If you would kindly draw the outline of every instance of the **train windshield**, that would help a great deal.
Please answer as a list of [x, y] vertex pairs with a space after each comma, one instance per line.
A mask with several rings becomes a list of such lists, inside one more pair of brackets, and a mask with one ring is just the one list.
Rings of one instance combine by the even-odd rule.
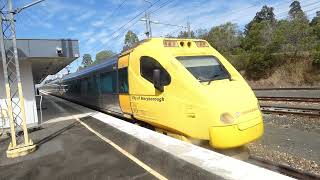
[[230, 79], [230, 77], [228, 73], [221, 63], [220, 63], [216, 57], [212, 56], [180, 56], [182, 57], [177, 57], [177, 58], [187, 69], [193, 76], [201, 82], [206, 82], [206, 81], [210, 82], [216, 80], [226, 79]]

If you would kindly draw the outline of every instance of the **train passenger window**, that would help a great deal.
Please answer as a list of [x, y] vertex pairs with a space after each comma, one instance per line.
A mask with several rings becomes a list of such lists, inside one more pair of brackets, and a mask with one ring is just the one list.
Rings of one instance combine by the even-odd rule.
[[75, 80], [73, 81], [74, 85], [74, 90], [75, 94], [80, 94], [81, 90], [80, 92], [81, 88], [81, 83], [80, 85], [81, 81], [79, 80]]
[[100, 80], [101, 92], [104, 93], [116, 93], [116, 72], [114, 71], [110, 72], [107, 72], [100, 75]]
[[97, 90], [97, 86], [96, 82], [94, 78], [94, 76], [90, 76], [92, 77], [89, 77], [88, 86], [88, 95], [93, 96], [97, 95], [98, 91]]
[[100, 80], [100, 74], [97, 74], [93, 77], [95, 78], [95, 82], [97, 90], [97, 93], [101, 94], [99, 93], [101, 93], [100, 89], [101, 91]]
[[118, 83], [119, 93], [127, 93], [129, 92], [128, 81], [128, 69], [126, 66], [125, 68], [119, 69], [118, 72]]
[[160, 69], [161, 78], [161, 82], [163, 86], [166, 86], [170, 84], [171, 80], [171, 78], [168, 72], [163, 68], [159, 62], [152, 58], [147, 56], [143, 56], [140, 60], [140, 70], [141, 76], [150, 82], [153, 83], [153, 70], [156, 69]]
[[68, 87], [66, 92], [67, 94], [71, 94], [74, 93], [75, 89], [74, 91], [74, 83], [71, 81], [70, 81], [66, 82], [66, 83]]
[[82, 96], [86, 96], [87, 95], [88, 87], [88, 79], [86, 78], [82, 79], [81, 80], [81, 94]]

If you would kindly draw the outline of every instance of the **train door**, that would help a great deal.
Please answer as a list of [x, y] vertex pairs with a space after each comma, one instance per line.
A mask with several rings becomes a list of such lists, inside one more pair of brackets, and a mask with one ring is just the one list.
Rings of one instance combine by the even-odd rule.
[[[168, 119], [167, 115], [168, 109], [166, 95], [168, 94], [167, 87], [170, 83], [171, 79], [169, 74], [156, 58], [148, 56], [137, 56], [139, 57], [134, 57], [134, 61], [130, 61], [130, 71], [133, 71], [129, 78], [129, 82], [135, 82], [130, 86], [130, 90], [131, 98], [132, 102], [131, 103], [134, 115], [135, 118], [145, 121], [147, 121], [152, 124], [157, 125], [165, 124]], [[161, 81], [160, 87], [156, 87], [154, 76], [157, 71]]]
[[119, 97], [119, 101], [120, 107], [125, 116], [131, 117], [132, 113], [131, 105], [130, 100], [129, 90], [128, 75], [129, 57], [130, 56], [128, 53], [127, 55], [120, 57], [119, 56], [118, 65], [118, 85]]

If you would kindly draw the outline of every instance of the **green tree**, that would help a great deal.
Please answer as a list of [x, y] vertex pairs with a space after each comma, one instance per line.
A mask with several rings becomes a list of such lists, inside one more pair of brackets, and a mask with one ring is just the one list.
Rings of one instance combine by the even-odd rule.
[[191, 37], [189, 37], [189, 36], [187, 31], [180, 31], [179, 35], [176, 37], [180, 38], [195, 38], [195, 34], [192, 30], [190, 33]]
[[94, 64], [98, 64], [111, 57], [115, 55], [115, 53], [109, 50], [103, 50], [101, 51], [96, 54], [96, 58], [94, 62]]
[[208, 36], [208, 31], [209, 30], [205, 29], [199, 28], [201, 29], [196, 30], [196, 37], [201, 39], [205, 39], [206, 36]]
[[250, 29], [242, 40], [241, 46], [246, 50], [248, 51], [261, 52], [266, 52], [264, 51], [273, 49], [273, 39], [272, 39], [275, 28], [275, 26], [267, 21], [265, 21], [258, 23], [254, 23], [252, 24]]
[[84, 54], [83, 57], [82, 63], [82, 67], [85, 68], [91, 65], [93, 62], [92, 58], [90, 54]]
[[313, 65], [319, 70], [320, 68], [320, 11], [318, 11], [317, 10], [316, 15], [312, 20], [310, 24], [313, 30], [313, 33], [316, 37], [316, 45], [314, 51]]
[[130, 48], [135, 45], [138, 41], [139, 43], [139, 40], [136, 34], [130, 30], [129, 30], [125, 36], [125, 38], [123, 50], [129, 49]]
[[276, 33], [275, 32], [276, 41], [280, 46], [279, 52], [288, 52], [296, 54], [303, 51], [308, 51], [314, 48], [315, 42], [315, 37], [312, 29], [308, 23], [304, 23], [298, 20], [290, 21], [285, 21], [285, 20], [280, 23], [279, 24]]
[[273, 36], [275, 28], [271, 23], [267, 22], [261, 22], [259, 23], [254, 23], [251, 27], [247, 34], [242, 40], [241, 46], [245, 49], [246, 53], [248, 53], [249, 59], [246, 69], [246, 76], [250, 79], [256, 80], [261, 78], [265, 78], [269, 75], [273, 68], [276, 62], [269, 56], [273, 53], [276, 48], [274, 42]]
[[320, 41], [320, 11], [318, 11], [317, 10], [316, 15], [312, 20], [310, 23], [310, 25], [313, 29], [313, 31], [315, 35], [316, 36], [318, 41]]
[[257, 12], [255, 18], [246, 25], [244, 35], [241, 42], [241, 46], [245, 51], [248, 55], [248, 59], [249, 59], [248, 63], [246, 67], [246, 74], [249, 79], [254, 79], [254, 80], [267, 77], [270, 73], [275, 64], [270, 54], [272, 54], [276, 48], [276, 44], [273, 43], [274, 40], [273, 37], [276, 27], [277, 21], [273, 12], [274, 8], [273, 7], [263, 6], [261, 10]]
[[267, 22], [271, 24], [274, 24], [276, 21], [275, 15], [273, 11], [274, 11], [274, 9], [273, 7], [263, 6], [261, 10], [258, 12], [256, 14], [252, 21], [248, 23], [245, 27], [245, 34], [248, 34], [248, 32], [254, 24], [263, 22]]
[[219, 51], [226, 54], [231, 54], [239, 47], [240, 43], [240, 34], [238, 30], [237, 29], [237, 25], [229, 22], [228, 23], [218, 26], [212, 28], [207, 34], [204, 38], [206, 40], [215, 48]]
[[292, 20], [299, 19], [304, 21], [308, 21], [308, 20], [305, 14], [302, 9], [299, 1], [293, 1], [290, 5], [289, 15], [289, 19]]
[[316, 16], [314, 17], [310, 23], [311, 27], [312, 26], [316, 25], [320, 23], [320, 11], [317, 11], [316, 14]]
[[274, 63], [270, 55], [270, 54], [258, 52], [254, 52], [249, 54], [249, 62], [246, 71], [246, 75], [248, 79], [257, 80], [268, 77], [271, 73], [271, 71], [274, 65], [273, 63]]

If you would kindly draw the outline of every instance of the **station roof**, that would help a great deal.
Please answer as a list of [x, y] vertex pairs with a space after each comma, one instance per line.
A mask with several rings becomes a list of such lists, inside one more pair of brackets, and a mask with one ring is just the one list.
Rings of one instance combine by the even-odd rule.
[[[55, 74], [65, 67], [80, 56], [79, 51], [79, 47], [78, 40], [64, 39], [17, 39], [17, 45], [18, 51], [19, 61], [29, 61], [31, 62], [33, 77], [35, 83], [40, 83], [43, 79], [49, 75]], [[6, 42], [6, 48], [12, 48], [12, 45], [8, 44], [11, 42]]]

